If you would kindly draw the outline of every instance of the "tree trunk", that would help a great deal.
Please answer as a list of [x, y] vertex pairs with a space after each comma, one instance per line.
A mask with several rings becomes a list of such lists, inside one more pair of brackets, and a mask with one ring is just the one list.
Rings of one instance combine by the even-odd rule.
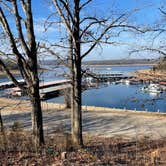
[[4, 132], [3, 119], [2, 121], [1, 110], [0, 113], [0, 132], [3, 133]]
[[82, 101], [81, 92], [81, 75], [80, 64], [76, 64], [75, 67], [74, 75], [72, 83], [72, 109], [71, 113], [72, 127], [72, 138], [74, 145], [78, 147], [83, 146], [82, 131], [82, 116], [81, 105]]
[[70, 96], [71, 92], [71, 88], [67, 88], [69, 89], [65, 89], [64, 92], [64, 99], [65, 107], [68, 108], [66, 109], [71, 108], [71, 94]]
[[43, 126], [42, 115], [41, 104], [39, 92], [39, 85], [35, 85], [37, 86], [34, 86], [32, 90], [33, 92], [31, 96], [32, 111], [31, 115], [32, 121], [32, 127], [35, 143], [36, 147], [38, 147], [42, 145], [43, 143], [44, 145], [44, 141]]
[[72, 44], [73, 52], [73, 63], [72, 81], [73, 85], [72, 83], [72, 99], [72, 118], [71, 116], [72, 122], [72, 139], [75, 146], [75, 147], [78, 146], [78, 147], [83, 146], [82, 129], [82, 110], [81, 112], [82, 101], [81, 96], [82, 90], [81, 86], [82, 88], [81, 81], [82, 83], [81, 66], [81, 54], [80, 35], [80, 19], [79, 12], [80, 10], [79, 5], [80, 1], [76, 0], [74, 2], [74, 24]]

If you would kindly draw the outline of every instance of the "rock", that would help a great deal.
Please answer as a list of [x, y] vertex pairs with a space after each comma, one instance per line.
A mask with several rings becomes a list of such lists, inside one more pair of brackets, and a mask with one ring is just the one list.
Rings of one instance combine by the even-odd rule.
[[64, 160], [65, 160], [67, 156], [67, 152], [62, 152], [61, 155], [61, 159]]

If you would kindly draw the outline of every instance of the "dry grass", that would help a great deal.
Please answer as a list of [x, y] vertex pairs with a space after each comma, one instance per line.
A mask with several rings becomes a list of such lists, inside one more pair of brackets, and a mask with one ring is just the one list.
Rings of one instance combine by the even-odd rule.
[[[95, 112], [91, 111], [85, 111], [84, 113], [85, 129], [92, 134], [84, 135], [85, 146], [83, 149], [75, 150], [73, 149], [70, 134], [63, 132], [63, 127], [58, 126], [56, 131], [54, 130], [51, 135], [46, 135], [45, 137], [46, 143], [42, 150], [35, 150], [32, 136], [29, 131], [24, 131], [21, 123], [15, 122], [10, 129], [6, 129], [5, 134], [1, 133], [0, 138], [0, 165], [46, 165], [64, 165], [68, 166], [103, 165], [125, 165], [129, 166], [138, 165], [150, 165], [166, 165], [166, 142], [165, 137], [151, 140], [150, 137], [139, 137], [139, 132], [135, 131], [138, 137], [134, 137], [134, 139], [128, 139], [123, 136], [105, 137], [93, 136], [94, 133], [100, 132], [100, 134], [105, 135], [110, 131], [114, 131], [119, 123], [123, 125], [117, 128], [117, 132], [122, 132], [123, 126], [125, 130], [124, 133], [130, 131], [130, 124], [128, 120], [126, 122], [127, 130], [125, 126], [125, 121], [129, 115], [132, 124], [136, 121], [141, 123], [144, 118], [146, 122], [144, 126], [149, 124], [149, 127], [144, 134], [149, 130], [154, 136], [153, 132], [156, 124], [157, 130], [161, 129], [160, 120], [162, 124], [165, 120], [165, 116], [153, 116], [146, 112], [146, 116], [141, 113], [128, 112], [128, 111], [117, 112], [115, 109], [112, 114], [108, 112], [112, 111], [106, 109], [102, 111], [103, 108], [99, 108], [99, 110]], [[7, 111], [13, 112], [17, 111], [19, 112], [30, 111], [30, 104], [26, 101], [21, 101], [21, 105], [18, 100], [0, 99], [0, 105], [6, 105], [3, 111], [4, 118], [8, 115]], [[65, 119], [64, 124], [70, 116], [66, 117], [67, 113], [70, 115], [70, 113], [66, 111], [55, 111], [44, 112], [47, 124], [50, 119], [49, 127], [51, 123], [55, 127], [59, 123], [52, 123]], [[62, 152], [67, 152], [66, 158], [62, 157]], [[46, 103], [42, 106], [49, 109], [49, 104]], [[52, 109], [59, 106], [55, 104], [51, 104]], [[88, 107], [95, 111], [96, 107]], [[152, 118], [153, 124], [149, 122]]]
[[[83, 112], [83, 130], [84, 134], [89, 134], [99, 136], [111, 137], [113, 136], [122, 135], [129, 138], [132, 138], [148, 136], [154, 139], [158, 139], [166, 137], [166, 132], [165, 128], [166, 124], [166, 114], [158, 113], [152, 113], [139, 111], [135, 111], [123, 110], [107, 108], [88, 106], [83, 106], [84, 111]], [[0, 98], [0, 107], [7, 106], [1, 110], [2, 117], [4, 124], [4, 128], [10, 128], [14, 122], [18, 122], [22, 123], [22, 127], [26, 130], [31, 130], [31, 116], [30, 112], [31, 108], [29, 101], [22, 101], [7, 99]], [[54, 103], [50, 103], [42, 102], [43, 114], [43, 119], [44, 129], [45, 133], [49, 134], [53, 133], [55, 128], [59, 127], [59, 125], [63, 125], [65, 131], [70, 131], [71, 122], [70, 119], [70, 110], [64, 111], [64, 105]], [[85, 111], [89, 109], [91, 111]]]
[[[81, 166], [90, 165], [88, 166], [105, 165], [126, 165], [128, 166], [139, 165], [143, 166], [144, 165], [150, 166], [155, 165], [166, 165], [166, 140], [152, 140], [145, 138], [137, 140], [128, 140], [121, 137], [106, 138], [102, 137], [96, 137], [84, 136], [85, 143], [85, 147], [78, 150], [74, 150], [71, 145], [70, 134], [66, 134], [62, 132], [63, 131], [54, 133], [51, 137], [46, 136], [46, 143], [41, 150], [36, 151], [33, 144], [33, 140], [31, 134], [27, 132], [20, 130], [18, 125], [14, 130], [6, 132], [5, 137], [5, 142], [2, 133], [0, 138], [0, 165], [37, 165], [46, 165], [44, 166], [51, 165]], [[62, 152], [66, 152], [66, 157], [62, 156]]]
[[[0, 108], [3, 108], [1, 109], [4, 114], [7, 114], [15, 112], [19, 113], [20, 111], [20, 113], [25, 112], [30, 112], [32, 108], [31, 107], [30, 101], [28, 100], [20, 100], [14, 99], [4, 98], [0, 98]], [[53, 109], [60, 110], [65, 109], [65, 105], [63, 104], [49, 103], [45, 102], [41, 102], [42, 109], [46, 111], [46, 110]]]
[[136, 76], [141, 79], [143, 80], [162, 81], [166, 80], [166, 71], [155, 70], [149, 69], [145, 69], [147, 70], [140, 70], [135, 72]]

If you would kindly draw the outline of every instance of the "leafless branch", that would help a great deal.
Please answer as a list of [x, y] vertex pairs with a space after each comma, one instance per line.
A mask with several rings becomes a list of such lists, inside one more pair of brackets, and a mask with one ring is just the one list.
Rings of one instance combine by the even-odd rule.
[[69, 8], [69, 3], [65, 2], [64, 0], [60, 0], [60, 1], [63, 5], [67, 12], [67, 14], [73, 24], [74, 21], [74, 18], [73, 17], [70, 9]]
[[24, 49], [27, 55], [31, 54], [30, 53], [29, 49], [24, 39], [23, 32], [22, 33], [21, 19], [19, 18], [21, 18], [19, 14], [17, 6], [16, 1], [12, 1], [12, 2], [14, 9], [14, 13], [16, 14], [14, 14], [16, 22], [16, 25], [19, 36], [19, 38]]
[[166, 16], [166, 13], [163, 9], [159, 8], [160, 12]]
[[100, 20], [96, 18], [92, 18], [92, 16], [90, 19], [96, 20], [94, 21], [89, 23], [82, 31], [80, 35], [80, 37], [81, 39], [83, 35], [88, 31], [91, 26], [99, 24], [101, 27], [102, 23], [104, 27], [104, 24], [107, 20], [106, 19]]
[[142, 47], [138, 49], [136, 49], [131, 51], [130, 54], [137, 53], [137, 52], [148, 51], [155, 52], [159, 53], [159, 54], [164, 56], [165, 58], [166, 56], [166, 52], [165, 52], [162, 50], [158, 48], [152, 48], [146, 47]]
[[70, 23], [68, 21], [65, 17], [57, 1], [58, 0], [52, 0], [58, 12], [66, 27], [71, 36], [73, 36], [72, 32], [72, 28], [70, 27]]
[[25, 89], [26, 88], [22, 86], [12, 74], [7, 67], [0, 58], [0, 66], [5, 73], [6, 73], [9, 78], [10, 79], [14, 82], [13, 83], [21, 89]]
[[79, 9], [81, 10], [91, 2], [93, 0], [87, 0], [86, 2], [81, 5]]
[[44, 48], [43, 49], [47, 51], [45, 52], [52, 54], [50, 55], [54, 55], [58, 60], [60, 60], [61, 63], [65, 66], [69, 68], [70, 67], [68, 63], [66, 63], [64, 58], [63, 58], [57, 53], [51, 49], [52, 48], [45, 46], [47, 45], [41, 45], [40, 48]]

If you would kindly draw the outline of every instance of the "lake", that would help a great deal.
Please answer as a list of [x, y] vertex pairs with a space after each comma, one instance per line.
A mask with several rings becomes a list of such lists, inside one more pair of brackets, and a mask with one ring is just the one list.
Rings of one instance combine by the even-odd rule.
[[[87, 90], [82, 93], [82, 104], [85, 105], [99, 106], [104, 107], [119, 108], [126, 109], [139, 110], [155, 112], [166, 112], [166, 92], [157, 95], [148, 93], [144, 93], [141, 89], [143, 85], [134, 85], [116, 84], [118, 85], [111, 84], [109, 85], [105, 84], [107, 85], [102, 85], [96, 89], [91, 89]], [[129, 73], [133, 72], [137, 70], [141, 70], [150, 68], [152, 66], [90, 66], [91, 70], [95, 72], [105, 73], [109, 72], [118, 73], [118, 72], [125, 73]], [[64, 101], [63, 97], [59, 97], [53, 99], [47, 100], [50, 102], [54, 102], [63, 103]]]
[[[155, 112], [159, 111], [162, 112], [166, 112], [166, 92], [158, 94], [158, 95], [146, 93], [144, 93], [141, 89], [143, 85], [127, 85], [120, 83], [122, 84], [113, 85], [115, 84], [109, 84], [101, 85], [97, 88], [87, 90], [82, 93], [82, 104], [84, 105], [88, 105], [104, 107], [119, 108], [126, 109], [139, 110]], [[109, 72], [116, 73], [130, 73], [139, 70], [150, 68], [152, 66], [91, 66], [89, 67], [92, 71], [100, 73], [111, 73]], [[52, 66], [50, 66], [50, 69], [54, 69], [43, 73], [40, 73], [40, 80], [48, 81], [60, 79], [64, 79], [62, 74], [66, 74], [69, 73], [67, 69], [63, 67], [59, 68], [55, 68]], [[63, 103], [65, 99], [61, 96], [62, 97], [59, 97], [48, 100], [48, 102], [52, 102]], [[8, 80], [7, 78], [1, 76], [0, 81], [1, 82]], [[2, 91], [1, 92], [1, 96], [3, 96]]]

